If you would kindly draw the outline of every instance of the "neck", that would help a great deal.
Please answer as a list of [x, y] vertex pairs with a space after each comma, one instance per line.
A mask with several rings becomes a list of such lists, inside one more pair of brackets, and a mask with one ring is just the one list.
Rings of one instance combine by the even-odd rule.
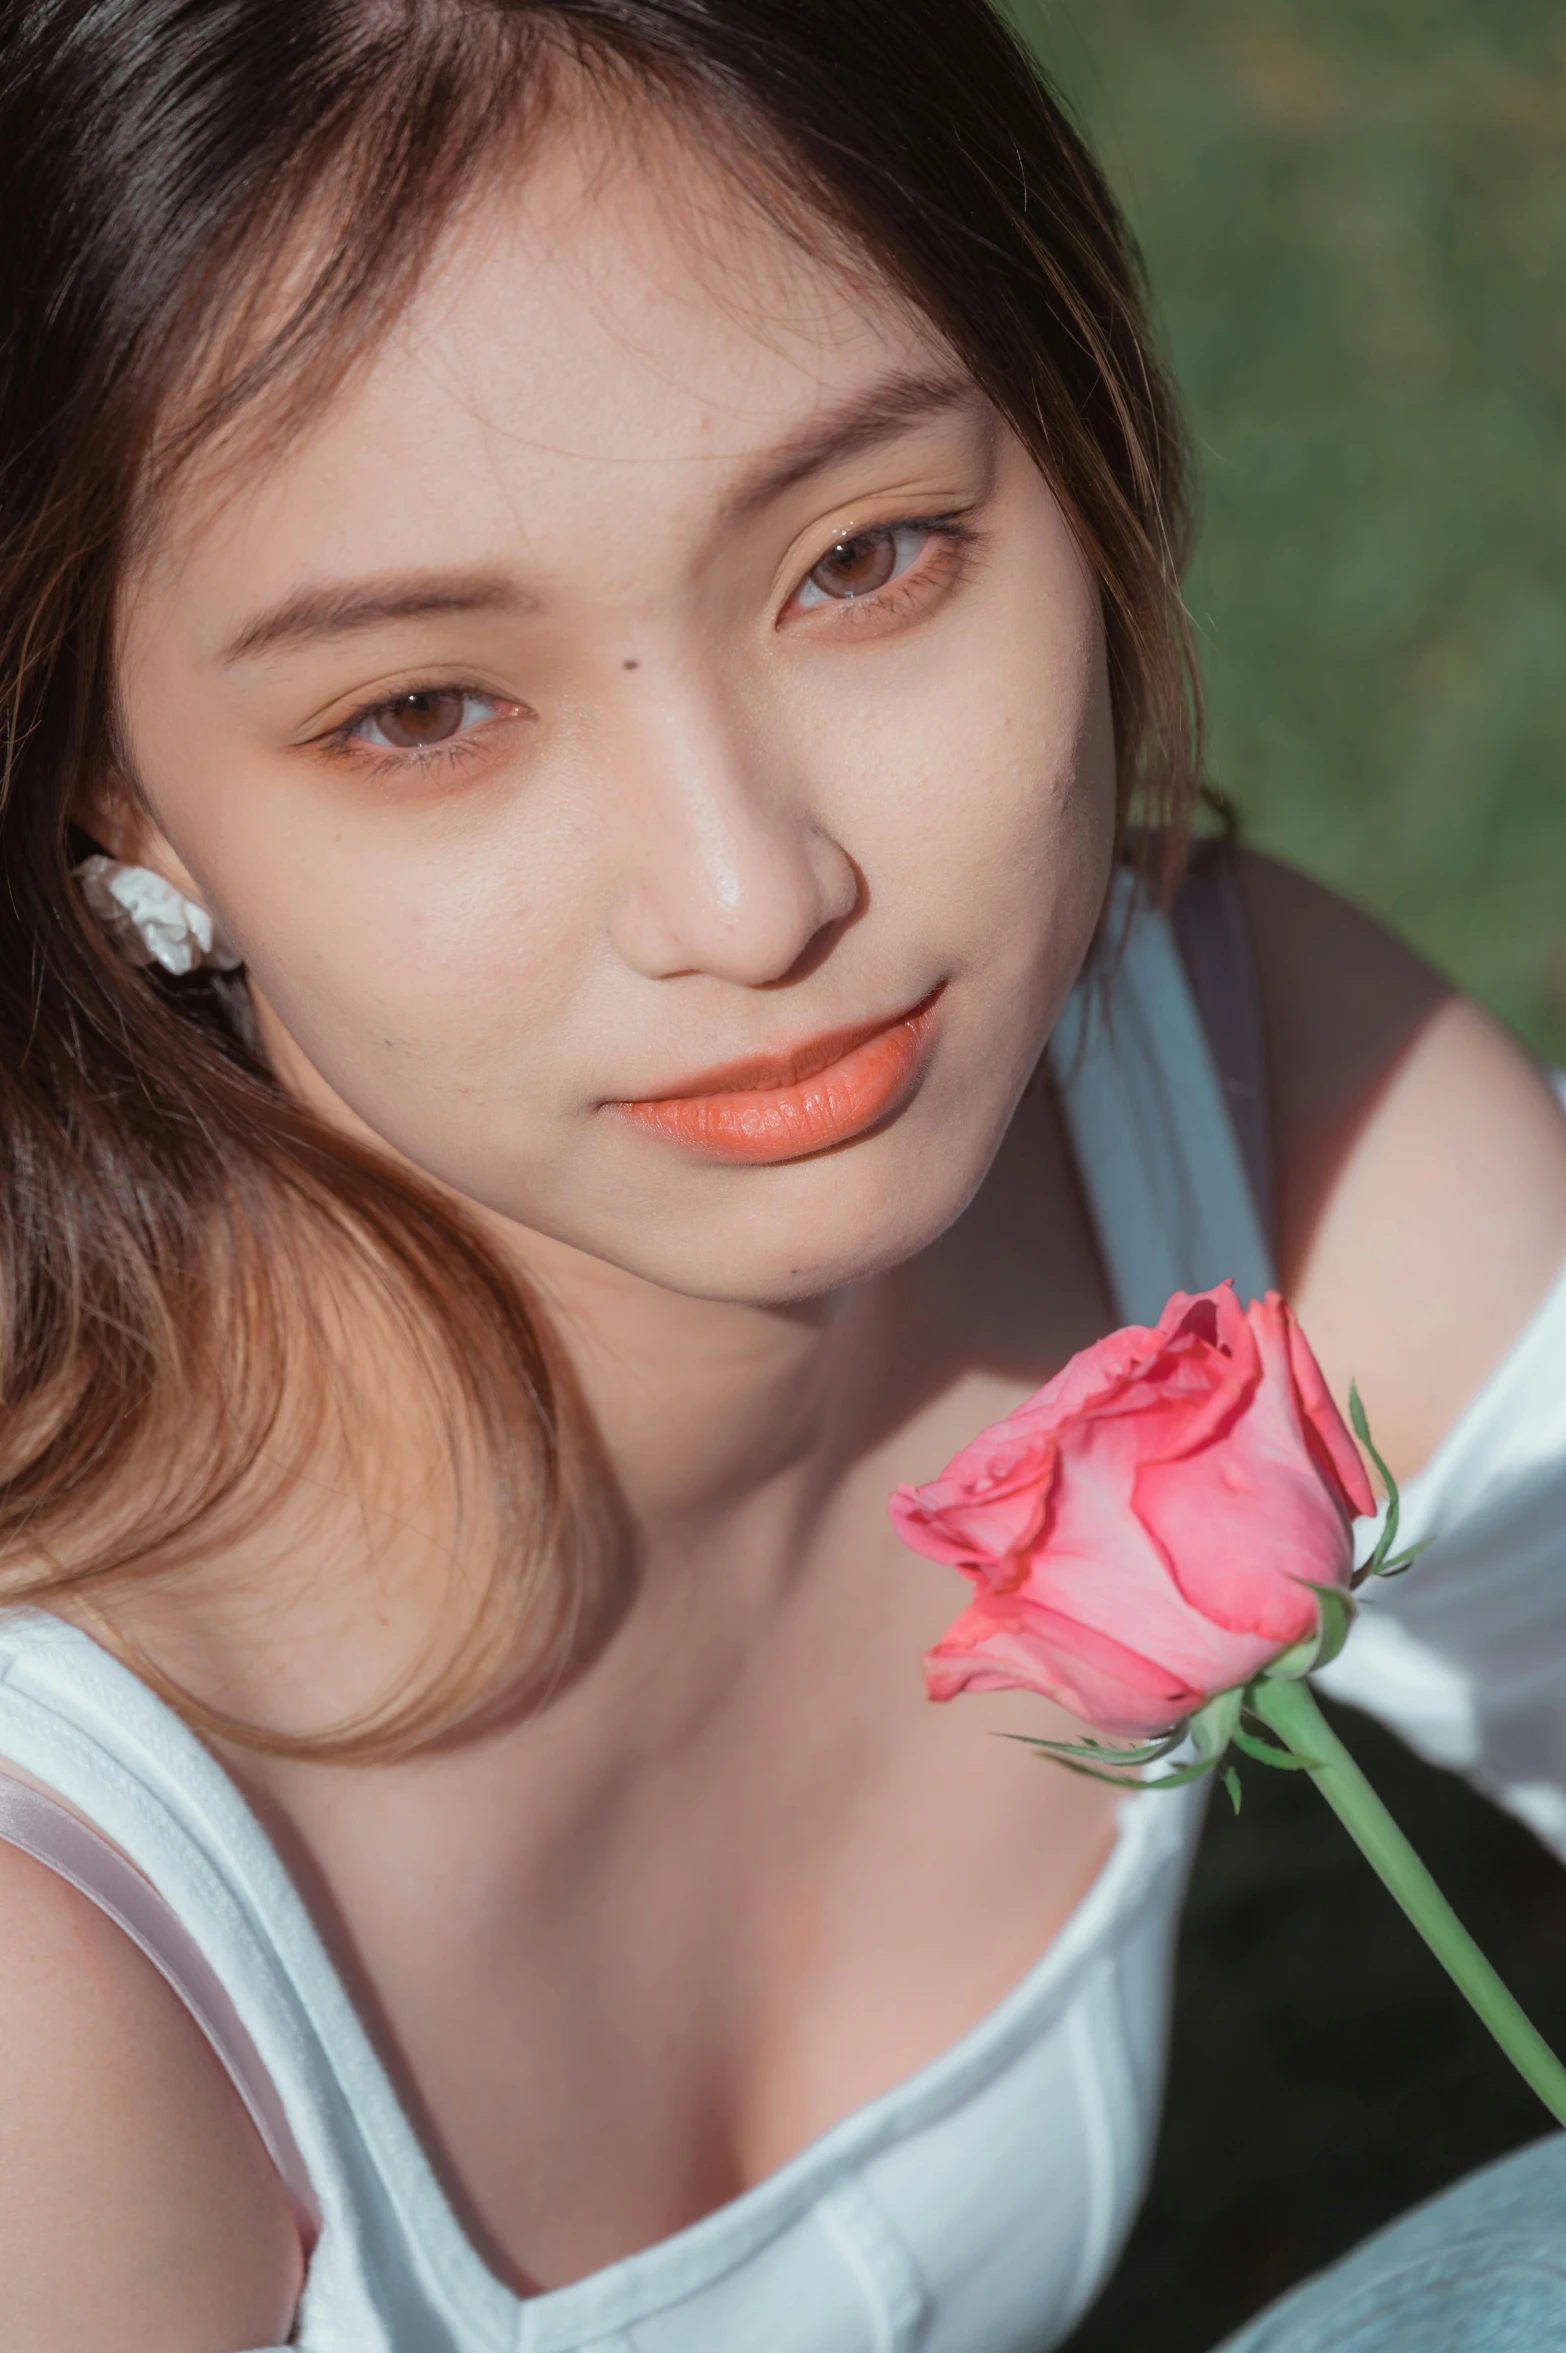
[[868, 1385], [851, 1380], [878, 1321], [879, 1286], [871, 1282], [803, 1303], [773, 1306], [692, 1297], [671, 1291], [559, 1242], [512, 1228], [506, 1238], [568, 1354], [633, 1525], [651, 1558], [701, 1544], [764, 1493], [796, 1492], [802, 1500], [817, 1482], [824, 1456], [852, 1443], [855, 1391]]
[[[1062, 1134], [1043, 1095], [1025, 1099], [974, 1205], [915, 1259], [817, 1300], [781, 1307], [690, 1298], [528, 1230], [480, 1215], [491, 1237], [530, 1282], [571, 1363], [631, 1540], [638, 1621], [656, 1644], [699, 1623], [712, 1646], [745, 1656], [758, 1618], [793, 1592], [875, 1456], [853, 1555], [884, 1528], [884, 1497], [897, 1477], [928, 1470], [1113, 1321]], [[348, 1390], [374, 1408], [346, 1463], [288, 1481], [253, 1527], [204, 1549], [199, 1575], [126, 1587], [115, 1612], [149, 1656], [215, 1707], [280, 1730], [314, 1732], [384, 1704], [388, 1692], [418, 1683], [472, 1603], [471, 1570], [487, 1574], [486, 1541], [505, 1547], [504, 1530], [486, 1531], [481, 1490], [471, 1520], [419, 1381], [371, 1317]]]

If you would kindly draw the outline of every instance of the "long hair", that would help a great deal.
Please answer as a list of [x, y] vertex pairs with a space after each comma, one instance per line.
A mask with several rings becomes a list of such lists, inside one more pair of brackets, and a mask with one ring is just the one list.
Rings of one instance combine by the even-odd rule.
[[1098, 582], [1107, 634], [1123, 825], [1136, 809], [1141, 839], [1180, 842], [1193, 795], [1197, 709], [1178, 582], [1190, 524], [1185, 447], [1146, 319], [1137, 259], [1107, 187], [1056, 98], [984, 0], [251, 0], [13, 0], [0, 16], [0, 1271], [0, 1599], [100, 1610], [128, 1575], [199, 1559], [203, 1545], [265, 1512], [304, 1442], [300, 1396], [324, 1393], [340, 1318], [367, 1300], [395, 1320], [460, 1456], [483, 1470], [485, 1570], [447, 1658], [363, 1718], [313, 1742], [262, 1736], [170, 1694], [201, 1725], [273, 1746], [371, 1758], [458, 1724], [504, 1680], [556, 1683], [601, 1644], [619, 1606], [594, 1508], [592, 1438], [536, 1302], [436, 1190], [333, 1134], [280, 1091], [213, 981], [164, 982], [126, 967], [99, 937], [70, 878], [93, 781], [115, 771], [112, 627], [119, 584], [163, 488], [193, 455], [258, 416], [287, 432], [371, 349], [412, 293], [435, 238], [487, 174], [521, 168], [550, 110], [582, 99], [671, 110], [775, 217], [859, 256], [930, 319], [1046, 472]]

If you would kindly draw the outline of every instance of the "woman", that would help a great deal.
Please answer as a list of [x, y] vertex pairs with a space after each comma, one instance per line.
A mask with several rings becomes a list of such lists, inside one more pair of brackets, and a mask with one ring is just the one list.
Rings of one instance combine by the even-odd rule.
[[[930, 1710], [917, 1663], [953, 1606], [946, 1575], [897, 1549], [884, 1499], [1176, 1281], [1267, 1280], [1275, 1145], [1277, 1266], [1333, 1378], [1359, 1377], [1389, 1458], [1460, 1552], [1476, 1416], [1513, 1432], [1505, 1497], [1564, 1474], [1545, 1370], [1566, 1346], [1566, 1126], [1510, 1041], [1365, 920], [1265, 863], [1209, 867], [1166, 919], [1196, 780], [1178, 598], [1183, 458], [1111, 200], [1065, 122], [981, 1], [562, 0], [30, 1], [3, 32], [5, 877], [6, 1599], [0, 1678], [8, 2347], [237, 2353], [239, 2347], [1026, 2348], [1057, 2341], [1100, 2284], [1132, 2210], [1153, 2124], [1169, 1938], [1194, 1815], [1024, 1765], [1003, 1702]], [[1500, 1707], [1479, 1589], [1433, 1556], [1419, 1586], [1457, 1627], [1453, 1687]], [[1443, 1626], [1369, 1643], [1377, 1704], [1436, 1689]], [[1547, 1575], [1507, 1586], [1533, 1661], [1566, 1638]], [[1499, 1767], [1503, 1780], [1550, 1782], [1555, 1718], [1538, 1709]]]

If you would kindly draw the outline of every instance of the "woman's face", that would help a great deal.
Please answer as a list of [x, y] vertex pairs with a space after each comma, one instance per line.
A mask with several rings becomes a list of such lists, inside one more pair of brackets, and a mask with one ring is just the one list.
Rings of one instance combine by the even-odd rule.
[[507, 1222], [689, 1294], [776, 1301], [823, 1291], [915, 1251], [959, 1212], [985, 1171], [1090, 940], [1107, 878], [1114, 764], [1097, 596], [1051, 492], [931, 331], [861, 274], [809, 259], [669, 141], [635, 155], [563, 135], [448, 241], [411, 310], [368, 367], [282, 454], [187, 481], [126, 594], [119, 643], [123, 740], [157, 830], [142, 852], [212, 905], [242, 951], [273, 1060], [299, 1093]]

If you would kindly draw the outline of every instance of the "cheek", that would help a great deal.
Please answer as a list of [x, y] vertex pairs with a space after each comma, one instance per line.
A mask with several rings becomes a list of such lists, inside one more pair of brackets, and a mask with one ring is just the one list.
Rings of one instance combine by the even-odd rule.
[[583, 940], [582, 878], [567, 858], [492, 832], [411, 823], [407, 816], [315, 827], [295, 810], [287, 827], [258, 828], [249, 857], [225, 855], [212, 887], [260, 991], [295, 1044], [336, 1093], [373, 1126], [422, 1158], [428, 1140], [417, 1128], [430, 1109], [467, 1104], [513, 1133], [524, 1110], [546, 1107], [566, 1074], [555, 1072], [561, 1031], [580, 986]]
[[463, 776], [446, 804], [426, 786], [406, 795], [392, 782], [313, 772], [244, 746], [241, 732], [191, 686], [190, 665], [158, 658], [170, 627], [121, 648], [126, 677], [135, 680], [126, 726], [158, 823], [237, 943], [257, 988], [311, 1066], [374, 1124], [398, 1091], [470, 1097], [492, 1071], [498, 1088], [541, 1059], [578, 984], [591, 886], [586, 836], [566, 820], [540, 822], [535, 801], [477, 794]]
[[965, 633], [936, 673], [897, 681], [897, 691], [834, 714], [832, 756], [844, 805], [842, 828], [885, 911], [895, 906], [956, 969], [988, 969], [1015, 981], [1040, 965], [1078, 962], [1096, 921], [1106, 881], [1115, 825], [1115, 746], [1096, 603], [1073, 584], [1073, 596], [1043, 631], [1037, 625], [1038, 597], [1013, 594], [988, 602], [981, 626]]

